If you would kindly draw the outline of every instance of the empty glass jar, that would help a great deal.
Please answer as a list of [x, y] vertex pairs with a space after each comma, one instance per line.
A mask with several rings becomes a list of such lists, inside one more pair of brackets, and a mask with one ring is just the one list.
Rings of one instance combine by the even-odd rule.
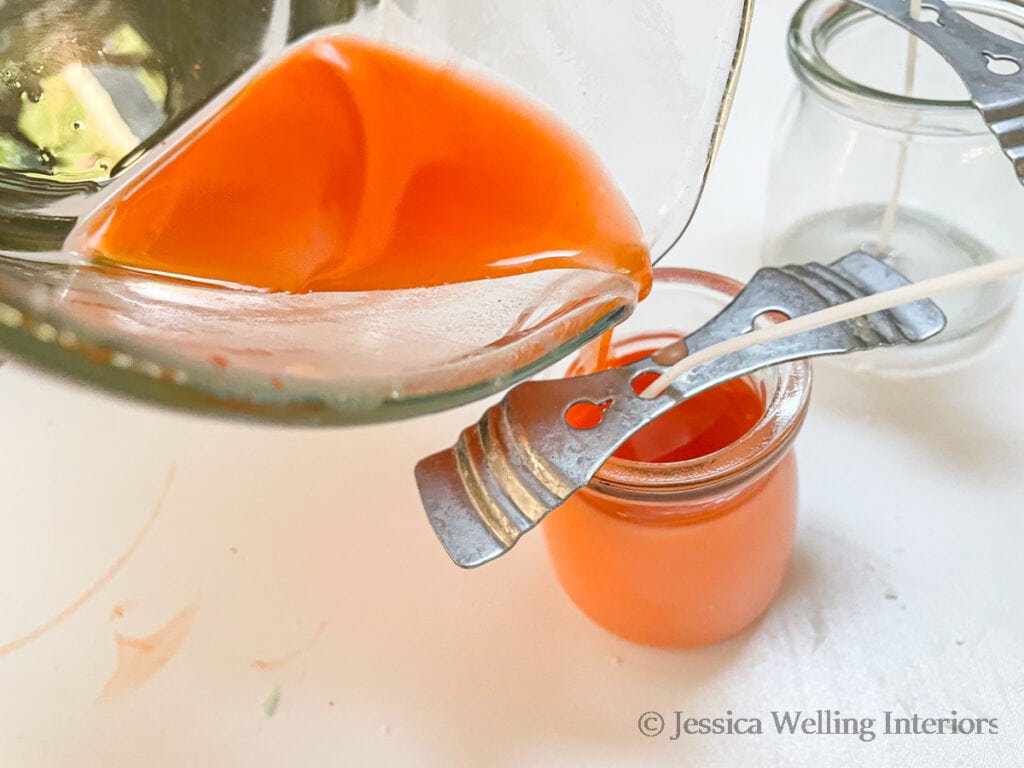
[[[924, 43], [918, 45], [912, 95], [903, 95], [909, 34], [873, 12], [833, 0], [807, 0], [793, 18], [789, 31], [789, 56], [800, 86], [786, 113], [771, 171], [763, 259], [769, 265], [830, 261], [858, 247], [877, 254], [913, 281], [1024, 252], [1024, 193], [1006, 157], [967, 98], [967, 91], [949, 65]], [[965, 361], [997, 334], [1018, 290], [1015, 281], [962, 290], [937, 299], [950, 324], [934, 341], [917, 347], [877, 350], [845, 364], [891, 373], [937, 369]], [[1007, 37], [1024, 41], [1024, 7], [995, 0], [958, 0], [950, 4], [973, 21]], [[897, 180], [901, 155], [906, 157], [901, 181]]]

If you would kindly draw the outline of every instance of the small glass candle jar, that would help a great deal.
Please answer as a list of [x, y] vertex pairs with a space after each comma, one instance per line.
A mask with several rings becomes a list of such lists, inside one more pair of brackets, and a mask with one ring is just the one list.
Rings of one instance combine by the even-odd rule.
[[[1024, 192], [1009, 161], [967, 97], [967, 90], [949, 65], [924, 42], [917, 45], [911, 95], [904, 95], [909, 33], [871, 11], [836, 0], [807, 0], [793, 16], [788, 35], [789, 58], [800, 87], [788, 106], [770, 172], [763, 259], [770, 266], [818, 261], [826, 264], [859, 247], [872, 252], [914, 281], [1024, 252]], [[879, 350], [850, 357], [844, 364], [890, 374], [938, 370], [966, 361], [996, 335], [1017, 293], [1017, 282], [1007, 281], [962, 290], [934, 299], [947, 315], [948, 327], [928, 344]], [[999, 0], [951, 0], [950, 5], [974, 21], [1015, 40], [1024, 40], [1024, 6]]]
[[[766, 609], [779, 588], [790, 556], [797, 513], [797, 469], [792, 447], [808, 406], [811, 368], [805, 360], [766, 369], [693, 398], [644, 429], [668, 426], [620, 449], [582, 490], [548, 516], [543, 526], [556, 576], [571, 599], [595, 622], [627, 640], [658, 647], [695, 647], [719, 641], [743, 629]], [[657, 269], [653, 293], [615, 334], [609, 356], [622, 363], [669, 343], [713, 317], [742, 287], [730, 279], [693, 270]], [[751, 409], [748, 426], [737, 428], [738, 410]], [[568, 373], [587, 373], [582, 355]], [[689, 408], [680, 420], [675, 410]]]

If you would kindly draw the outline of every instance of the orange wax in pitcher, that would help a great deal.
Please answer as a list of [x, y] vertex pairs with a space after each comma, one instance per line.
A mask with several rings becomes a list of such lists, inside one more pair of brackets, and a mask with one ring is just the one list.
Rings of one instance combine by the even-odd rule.
[[284, 292], [400, 289], [507, 276], [537, 270], [569, 267], [621, 272], [635, 280], [643, 296], [649, 287], [650, 265], [641, 230], [629, 207], [592, 152], [567, 128], [522, 100], [455, 67], [430, 64], [370, 43], [348, 38], [320, 38], [302, 44], [246, 85], [223, 109], [134, 180], [86, 223], [72, 248], [87, 259], [152, 272]]
[[[799, 362], [728, 382], [682, 403], [636, 433], [614, 455], [589, 484], [546, 518], [543, 527], [557, 579], [579, 608], [601, 626], [626, 639], [657, 647], [695, 647], [719, 641], [740, 631], [765, 610], [779, 588], [791, 552], [797, 513], [797, 469], [791, 446], [806, 409], [809, 383], [806, 363]], [[658, 347], [637, 349], [637, 340], [627, 339], [613, 346], [606, 367], [621, 365], [651, 354]], [[568, 372], [572, 375], [593, 372], [593, 360], [587, 369], [579, 362]], [[704, 274], [683, 270], [655, 270], [655, 288], [659, 283], [659, 273]], [[639, 391], [654, 375], [643, 373], [633, 384]], [[571, 410], [566, 419], [574, 426], [587, 428], [586, 420], [573, 422]], [[625, 346], [637, 351], [617, 354]]]

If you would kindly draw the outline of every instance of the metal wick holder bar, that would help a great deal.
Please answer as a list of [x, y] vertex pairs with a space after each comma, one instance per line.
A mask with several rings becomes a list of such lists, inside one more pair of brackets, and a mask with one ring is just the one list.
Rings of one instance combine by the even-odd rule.
[[872, 10], [901, 26], [929, 45], [951, 65], [966, 86], [971, 100], [1011, 161], [1019, 181], [1024, 185], [1024, 45], [993, 33], [969, 21], [940, 0], [923, 0], [921, 18], [913, 19], [909, 0], [849, 0], [855, 4]]
[[[475, 567], [501, 555], [548, 513], [585, 485], [619, 446], [644, 425], [681, 402], [720, 383], [771, 365], [813, 356], [830, 355], [925, 340], [943, 330], [946, 318], [933, 302], [924, 300], [791, 336], [715, 359], [678, 378], [660, 397], [642, 400], [630, 384], [639, 373], [661, 373], [668, 368], [650, 357], [600, 373], [566, 379], [527, 382], [513, 388], [501, 402], [487, 410], [479, 422], [463, 431], [454, 447], [423, 459], [416, 467], [416, 481], [431, 524], [452, 559], [463, 567]], [[722, 312], [684, 339], [687, 354], [751, 330], [758, 317], [774, 311], [794, 318], [867, 295], [909, 284], [903, 276], [866, 252], [855, 251], [828, 267], [817, 264], [762, 269]], [[566, 412], [574, 405], [587, 402], [604, 407], [602, 421], [590, 429], [573, 428], [566, 422]]]

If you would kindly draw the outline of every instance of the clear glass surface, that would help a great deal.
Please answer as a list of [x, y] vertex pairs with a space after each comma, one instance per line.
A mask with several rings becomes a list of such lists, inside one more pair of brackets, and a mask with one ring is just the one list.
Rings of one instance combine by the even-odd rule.
[[629, 314], [637, 300], [635, 285], [622, 276], [583, 270], [555, 270], [518, 277], [423, 289], [306, 294], [253, 294], [72, 263], [63, 244], [73, 226], [181, 141], [296, 39], [312, 34], [356, 34], [439, 61], [467, 67], [515, 90], [561, 119], [593, 148], [638, 218], [654, 262], [681, 234], [696, 207], [724, 123], [746, 34], [750, 0], [713, 3], [619, 0], [599, 5], [577, 0], [523, 4], [458, 0], [236, 3], [25, 0], [0, 5], [4, 97], [0, 109], [0, 344], [13, 355], [54, 372], [146, 400], [202, 412], [289, 423], [330, 424], [378, 421], [441, 409], [499, 390], [556, 360]]
[[[829, 0], [808, 0], [793, 17], [789, 32], [790, 60], [800, 82], [784, 117], [770, 176], [763, 260], [773, 266], [814, 261], [827, 263], [858, 247], [874, 252], [914, 281], [1024, 252], [1023, 190], [987, 126], [966, 98], [966, 90], [952, 69], [929, 47], [920, 43], [912, 98], [903, 95], [908, 33], [869, 11]], [[948, 327], [934, 340], [919, 346], [879, 350], [836, 361], [842, 365], [888, 374], [915, 374], [964, 364], [997, 335], [1017, 293], [1017, 282], [1004, 281], [935, 298], [948, 317]], [[951, 4], [976, 22], [1012, 39], [1024, 40], [1024, 11], [1019, 5], [988, 0], [958, 0]], [[898, 157], [905, 146], [906, 159], [888, 246], [881, 246], [884, 217], [897, 183]]]

